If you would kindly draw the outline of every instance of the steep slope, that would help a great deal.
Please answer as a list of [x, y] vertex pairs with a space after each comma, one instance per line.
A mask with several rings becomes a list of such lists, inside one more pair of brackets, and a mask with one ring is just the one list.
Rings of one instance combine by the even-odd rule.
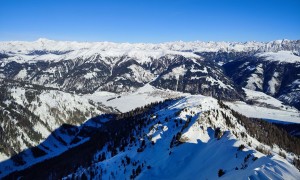
[[284, 104], [283, 102], [276, 99], [262, 92], [252, 91], [253, 90], [243, 89], [246, 93], [246, 100], [245, 102], [239, 101], [229, 102], [225, 102], [226, 106], [227, 105], [234, 110], [248, 117], [259, 118], [261, 118], [271, 122], [274, 122], [286, 124], [292, 123], [300, 124], [300, 112], [296, 108], [285, 105]]
[[74, 125], [82, 124], [88, 118], [104, 113], [116, 112], [113, 108], [109, 108], [97, 102], [83, 98], [81, 96], [60, 91], [53, 88], [47, 88], [40, 86], [26, 83], [22, 83], [15, 81], [0, 79], [0, 110], [1, 118], [0, 130], [1, 146], [0, 150], [1, 156], [1, 160], [5, 159], [30, 147], [37, 145], [50, 135], [53, 131], [64, 123]]
[[[200, 178], [217, 179], [219, 169], [223, 169], [226, 174], [223, 177], [228, 179], [236, 177], [247, 178], [279, 177], [295, 179], [299, 178], [299, 172], [291, 165], [283, 165], [288, 162], [277, 156], [271, 158], [253, 150], [253, 147], [268, 147], [251, 137], [240, 123], [242, 124], [242, 117], [233, 113], [221, 104], [212, 98], [208, 98], [201, 96], [188, 97], [169, 105], [164, 111], [158, 110], [151, 119], [151, 123], [144, 128], [145, 133], [141, 133], [138, 138], [140, 143], [129, 147], [129, 148], [115, 156], [107, 159], [101, 162], [97, 162], [86, 169], [79, 169], [75, 176], [89, 175], [94, 171], [95, 178], [99, 176], [106, 178], [112, 177], [121, 178], [131, 177], [141, 179], [180, 179], [184, 178], [189, 179]], [[250, 144], [246, 149], [239, 148], [241, 143]], [[134, 163], [125, 165], [128, 159]], [[207, 162], [211, 162], [210, 168], [207, 167]], [[104, 151], [100, 151], [97, 155], [102, 155]], [[273, 149], [279, 152], [277, 148]]]
[[223, 65], [223, 69], [224, 68], [227, 75], [237, 84], [252, 90], [261, 91], [266, 93], [277, 98], [290, 105], [294, 106], [299, 109], [300, 108], [299, 85], [298, 81], [300, 81], [300, 57], [295, 54], [291, 54], [291, 52], [280, 51], [276, 53], [260, 53], [255, 56], [249, 57], [244, 57], [227, 63]]
[[50, 61], [39, 61], [32, 63], [25, 62], [23, 63], [13, 61], [11, 62], [0, 62], [0, 76], [10, 79], [38, 84], [43, 86], [59, 88], [65, 91], [87, 94], [97, 91], [107, 91], [116, 93], [133, 91], [151, 82], [156, 87], [195, 94], [199, 94], [210, 95], [218, 98], [227, 99], [243, 99], [244, 94], [238, 92], [242, 89], [235, 85], [224, 73], [221, 69], [212, 62], [204, 61], [199, 57], [195, 58], [191, 58], [180, 55], [168, 55], [146, 62], [126, 56], [110, 58], [115, 62], [108, 64], [108, 58], [105, 59], [99, 55], [93, 57], [89, 57], [85, 59], [77, 58], [70, 60], [64, 60], [52, 62]]
[[[253, 178], [267, 178], [300, 179], [300, 173], [292, 163], [297, 164], [300, 151], [299, 140], [290, 136], [285, 132], [270, 124], [257, 119], [249, 119], [232, 110], [220, 101], [210, 97], [192, 95], [175, 100], [171, 100], [137, 109], [123, 114], [105, 117], [105, 121], [100, 117], [91, 121], [91, 123], [102, 122], [89, 136], [88, 140], [74, 147], [62, 154], [21, 171], [12, 174], [5, 178], [16, 178], [20, 176], [27, 178], [45, 178], [49, 177], [56, 178], [64, 177], [67, 179], [76, 178], [110, 179], [108, 178], [125, 179], [133, 178], [140, 179], [192, 179], [196, 177], [202, 179], [216, 179], [220, 176], [225, 179], [231, 179], [238, 176], [242, 179]], [[1, 169], [11, 166], [8, 161], [0, 164]], [[267, 134], [273, 134], [272, 138]]]
[[199, 60], [191, 59], [187, 59], [183, 57], [179, 57], [176, 62], [169, 65], [167, 69], [156, 78], [151, 84], [157, 87], [160, 87], [164, 89], [170, 89], [175, 91], [186, 92], [193, 94], [200, 94], [228, 100], [242, 99], [244, 98], [244, 94], [241, 88], [237, 86], [228, 78], [226, 76], [222, 70], [212, 62], [208, 61]]

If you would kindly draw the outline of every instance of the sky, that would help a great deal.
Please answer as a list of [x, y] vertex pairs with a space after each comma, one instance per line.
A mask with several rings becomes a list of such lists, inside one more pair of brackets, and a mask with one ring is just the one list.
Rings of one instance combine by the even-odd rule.
[[83, 41], [96, 41], [156, 43], [174, 41], [238, 41], [242, 42], [247, 41], [268, 41], [280, 39], [288, 39], [295, 40], [300, 39], [300, 0], [102, 0], [0, 0], [0, 41], [10, 41], [14, 40], [29, 41], [33, 41], [39, 38], [46, 38], [56, 40]]

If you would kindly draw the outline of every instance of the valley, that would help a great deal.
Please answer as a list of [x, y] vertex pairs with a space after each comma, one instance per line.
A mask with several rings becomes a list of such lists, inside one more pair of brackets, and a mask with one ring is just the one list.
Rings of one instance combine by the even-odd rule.
[[12, 41], [8, 42], [0, 42], [0, 119], [0, 178], [9, 179], [17, 179], [18, 177], [44, 179], [49, 177], [67, 179], [80, 178], [99, 179], [193, 179], [195, 176], [200, 179], [232, 179], [237, 176], [243, 179], [299, 179], [300, 131], [300, 40], [281, 40], [266, 42], [249, 42], [241, 43], [219, 42], [176, 42], [155, 44], [139, 43], [134, 44], [101, 42], [86, 43], [40, 39], [33, 42]]

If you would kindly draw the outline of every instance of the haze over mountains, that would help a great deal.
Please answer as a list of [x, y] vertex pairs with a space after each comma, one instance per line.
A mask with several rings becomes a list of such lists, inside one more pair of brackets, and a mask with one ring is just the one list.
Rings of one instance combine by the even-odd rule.
[[[299, 179], [300, 131], [300, 40], [279, 40], [268, 42], [172, 42], [156, 44], [143, 43], [77, 42], [56, 41], [45, 39], [39, 39], [33, 42], [14, 41], [8, 42], [0, 42], [0, 112], [1, 116], [0, 133], [0, 177], [15, 178], [22, 176], [26, 178], [66, 178], [79, 177], [111, 179], [191, 179], [195, 177], [213, 179], [218, 178], [221, 169], [223, 173], [220, 178], [230, 179], [237, 177], [255, 179], [271, 178], [276, 179]], [[72, 159], [75, 153], [78, 157]], [[34, 174], [39, 169], [40, 174]]]

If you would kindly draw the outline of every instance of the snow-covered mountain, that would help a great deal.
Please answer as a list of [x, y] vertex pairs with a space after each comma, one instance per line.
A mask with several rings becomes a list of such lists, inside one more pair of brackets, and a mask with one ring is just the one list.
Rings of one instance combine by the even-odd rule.
[[[24, 150], [37, 145], [47, 138], [51, 133], [63, 124], [79, 125], [90, 118], [100, 114], [117, 112], [117, 110], [113, 109], [91, 99], [87, 99], [75, 94], [66, 93], [53, 88], [46, 88], [41, 86], [0, 79], [0, 109], [1, 119], [0, 130], [1, 134], [0, 138], [1, 144], [0, 155], [0, 160], [2, 161]], [[53, 143], [59, 139], [59, 137], [53, 139]]]
[[0, 42], [0, 161], [0, 178], [5, 177], [14, 179], [24, 175], [27, 179], [65, 178], [124, 179], [212, 179], [218, 178], [231, 179], [238, 177], [242, 179], [299, 179], [300, 156], [300, 112], [300, 40], [281, 40], [266, 42], [175, 42], [156, 44], [139, 43], [83, 42], [69, 42], [40, 39], [33, 42]]
[[223, 65], [225, 72], [235, 83], [244, 87], [248, 89], [264, 92], [286, 103], [294, 106], [300, 109], [300, 88], [299, 84], [300, 78], [300, 57], [294, 54], [290, 51], [279, 51], [275, 53], [275, 52], [260, 53], [250, 57], [248, 56], [241, 57], [233, 61], [227, 63]]
[[[86, 43], [55, 41], [43, 39], [33, 42], [0, 42], [1, 59], [0, 64], [0, 77], [24, 81], [49, 87], [55, 87], [67, 91], [75, 91], [79, 93], [92, 93], [98, 90], [114, 92], [126, 92], [135, 90], [150, 82], [157, 87], [196, 94], [202, 94], [224, 99], [244, 99], [244, 94], [239, 86], [235, 85], [241, 85], [247, 88], [260, 90], [279, 98], [287, 103], [299, 107], [298, 91], [293, 84], [298, 78], [299, 73], [292, 76], [275, 73], [273, 79], [263, 77], [263, 69], [271, 64], [283, 64], [296, 67], [296, 74], [299, 70], [300, 41], [282, 40], [265, 43], [257, 42], [236, 43], [222, 42], [177, 42], [157, 44], [144, 44], [114, 43], [104, 42]], [[246, 72], [250, 71], [254, 74], [242, 74], [241, 78], [231, 75], [236, 73], [240, 73], [241, 69], [236, 68], [235, 63], [244, 62], [243, 68], [246, 68]], [[268, 80], [269, 87], [263, 88], [264, 79]], [[284, 83], [280, 82], [275, 78], [288, 79], [289, 81]], [[219, 65], [224, 64], [225, 72]]]
[[[90, 43], [88, 42], [79, 42], [55, 41], [42, 38], [32, 42], [15, 41], [9, 42], [0, 42], [0, 53], [9, 56], [8, 60], [12, 60], [22, 62], [44, 60], [56, 61], [63, 60], [74, 59], [79, 57], [84, 59], [92, 56], [99, 55], [104, 59], [107, 57], [119, 57], [126, 56], [138, 59], [141, 61], [151, 61], [151, 58], [157, 59], [168, 54], [174, 54], [192, 57], [197, 57], [193, 52], [220, 52], [218, 51], [227, 52], [277, 52], [282, 50], [295, 52], [299, 54], [300, 50], [299, 40], [279, 40], [268, 42], [247, 42], [243, 43], [237, 42], [202, 42], [198, 41], [192, 42], [173, 42], [156, 44], [144, 43], [137, 43], [133, 44], [127, 43], [97, 42]], [[107, 61], [107, 63], [115, 63], [111, 62]]]
[[[220, 176], [225, 179], [230, 179], [238, 177], [242, 179], [255, 178], [259, 179], [270, 177], [277, 179], [299, 179], [300, 173], [293, 164], [298, 164], [299, 139], [290, 136], [284, 131], [270, 124], [258, 119], [250, 119], [234, 111], [220, 101], [213, 98], [199, 95], [186, 95], [188, 96], [150, 105], [123, 114], [99, 116], [88, 121], [80, 127], [62, 127], [59, 132], [69, 132], [73, 129], [77, 133], [65, 133], [65, 139], [82, 143], [67, 143], [63, 153], [57, 156], [56, 151], [48, 154], [38, 153], [36, 161], [40, 160], [44, 161], [28, 168], [32, 161], [25, 161], [31, 158], [29, 153], [22, 153], [14, 159], [24, 159], [25, 164], [14, 167], [11, 160], [2, 163], [1, 170], [11, 168], [15, 170], [25, 170], [13, 173], [8, 178], [22, 176], [26, 178], [44, 178], [48, 177], [57, 178], [63, 177], [67, 179], [75, 178], [132, 179], [192, 179], [196, 177], [202, 179], [216, 179]], [[33, 151], [43, 151], [43, 144], [48, 144], [47, 140]], [[270, 132], [272, 137], [265, 133]], [[145, 97], [145, 93], [139, 97]], [[45, 160], [46, 156], [51, 159]]]

